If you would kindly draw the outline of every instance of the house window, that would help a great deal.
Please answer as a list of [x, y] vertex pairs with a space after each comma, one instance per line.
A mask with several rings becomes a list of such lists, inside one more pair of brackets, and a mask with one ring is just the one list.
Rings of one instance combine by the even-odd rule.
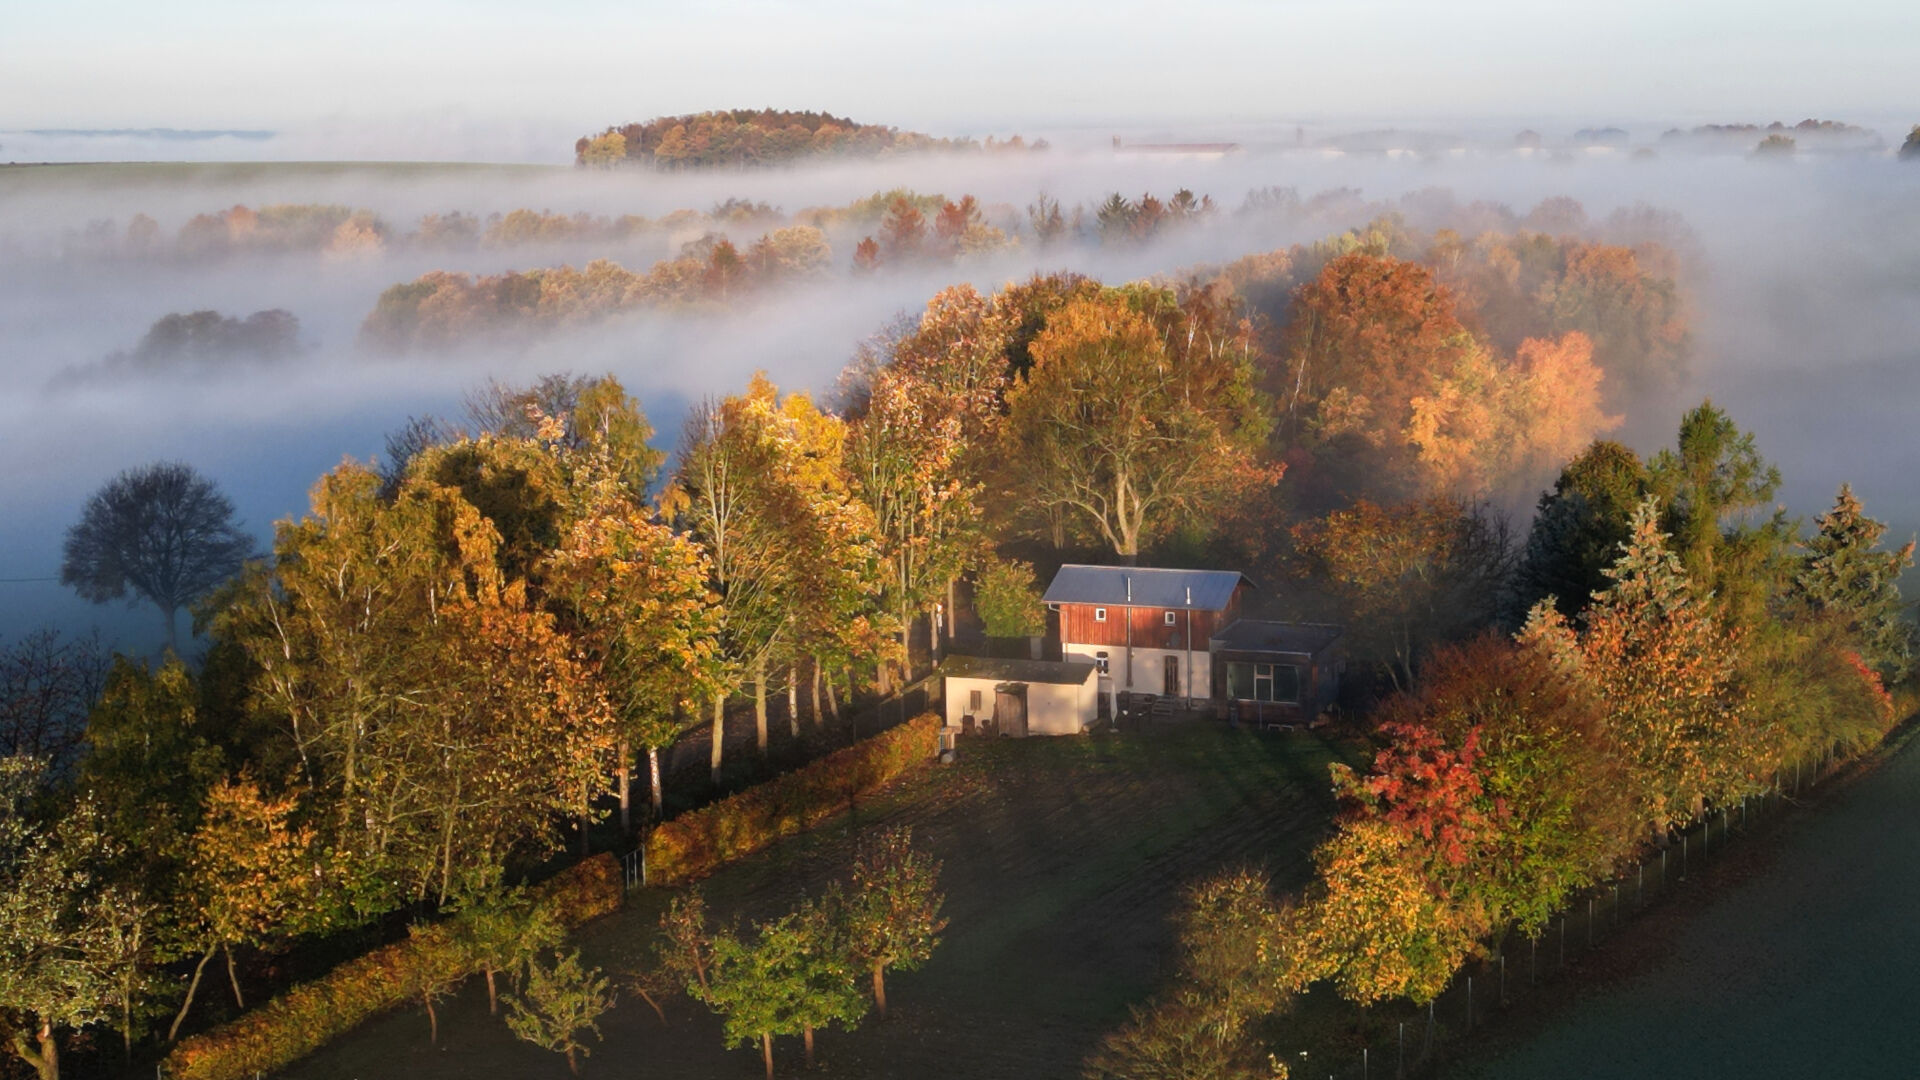
[[1094, 618], [1096, 622], [1103, 622], [1107, 621], [1107, 609], [1103, 607], [1096, 607], [1094, 610]]
[[977, 714], [983, 709], [983, 695], [981, 690], [977, 689], [973, 689], [969, 691], [969, 712]]
[[1095, 653], [1095, 661], [1099, 674], [1106, 675], [1110, 673], [1109, 662], [1109, 654], [1103, 651]]
[[1166, 611], [1164, 614], [1164, 624], [1170, 626], [1174, 625], [1176, 620], [1176, 613], [1172, 611]]
[[1237, 700], [1298, 704], [1300, 699], [1300, 670], [1296, 665], [1237, 662], [1228, 662], [1227, 667], [1228, 696]]

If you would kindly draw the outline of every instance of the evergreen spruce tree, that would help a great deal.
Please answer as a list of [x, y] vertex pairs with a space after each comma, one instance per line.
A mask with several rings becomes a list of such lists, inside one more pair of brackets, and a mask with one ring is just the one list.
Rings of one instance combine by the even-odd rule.
[[1910, 541], [1895, 551], [1876, 550], [1888, 527], [1867, 516], [1849, 484], [1841, 486], [1832, 509], [1817, 520], [1817, 531], [1801, 544], [1804, 554], [1792, 584], [1792, 594], [1812, 611], [1839, 617], [1857, 638], [1862, 658], [1889, 683], [1903, 680], [1912, 669], [1914, 632], [1898, 587], [1899, 575], [1914, 564], [1915, 543]]

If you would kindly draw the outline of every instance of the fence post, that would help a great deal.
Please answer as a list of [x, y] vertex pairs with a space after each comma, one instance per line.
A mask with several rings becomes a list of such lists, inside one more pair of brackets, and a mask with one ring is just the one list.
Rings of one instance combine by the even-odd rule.
[[1504, 950], [1500, 957], [1500, 1003], [1503, 1007], [1507, 1004], [1505, 959]]
[[1396, 1080], [1403, 1080], [1405, 1073], [1405, 1022], [1401, 1021], [1398, 1025], [1398, 1057], [1396, 1071]]
[[1530, 938], [1530, 973], [1529, 984], [1533, 987], [1537, 982], [1537, 936]]
[[1595, 898], [1590, 896], [1589, 901], [1589, 918], [1588, 925], [1587, 944], [1590, 949], [1593, 945], [1594, 939], [1595, 907]]
[[1473, 1017], [1473, 980], [1469, 974], [1466, 981], [1466, 1032], [1470, 1033], [1472, 1029]]
[[1368, 1048], [1363, 1047], [1363, 1080], [1370, 1080], [1370, 1053]]
[[1429, 1001], [1429, 1020], [1427, 1028], [1425, 1050], [1423, 1058], [1431, 1055], [1434, 1035], [1435, 1017], [1434, 1011], [1435, 1007], [1434, 1000]]

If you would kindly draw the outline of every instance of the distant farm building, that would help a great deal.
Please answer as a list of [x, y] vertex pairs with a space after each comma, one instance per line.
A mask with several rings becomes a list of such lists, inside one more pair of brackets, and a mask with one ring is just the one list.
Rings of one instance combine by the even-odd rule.
[[1123, 155], [1159, 157], [1189, 160], [1218, 160], [1240, 151], [1240, 145], [1232, 142], [1184, 143], [1126, 143], [1118, 136], [1114, 136], [1112, 142], [1114, 153]]

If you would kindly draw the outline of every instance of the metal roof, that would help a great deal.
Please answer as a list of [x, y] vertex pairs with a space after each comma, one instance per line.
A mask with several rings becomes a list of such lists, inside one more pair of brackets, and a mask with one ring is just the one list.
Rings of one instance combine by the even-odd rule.
[[1097, 670], [1096, 664], [1085, 661], [1054, 661], [993, 658], [951, 654], [941, 663], [941, 670], [947, 677], [981, 679], [1003, 682], [1084, 685]]
[[1261, 620], [1239, 619], [1210, 639], [1218, 650], [1275, 653], [1312, 656], [1317, 654], [1342, 636], [1343, 628], [1331, 624], [1295, 623]]
[[1042, 599], [1049, 604], [1067, 603], [1217, 611], [1226, 609], [1236, 588], [1247, 579], [1238, 571], [1227, 571], [1100, 566], [1069, 564], [1062, 566]]

